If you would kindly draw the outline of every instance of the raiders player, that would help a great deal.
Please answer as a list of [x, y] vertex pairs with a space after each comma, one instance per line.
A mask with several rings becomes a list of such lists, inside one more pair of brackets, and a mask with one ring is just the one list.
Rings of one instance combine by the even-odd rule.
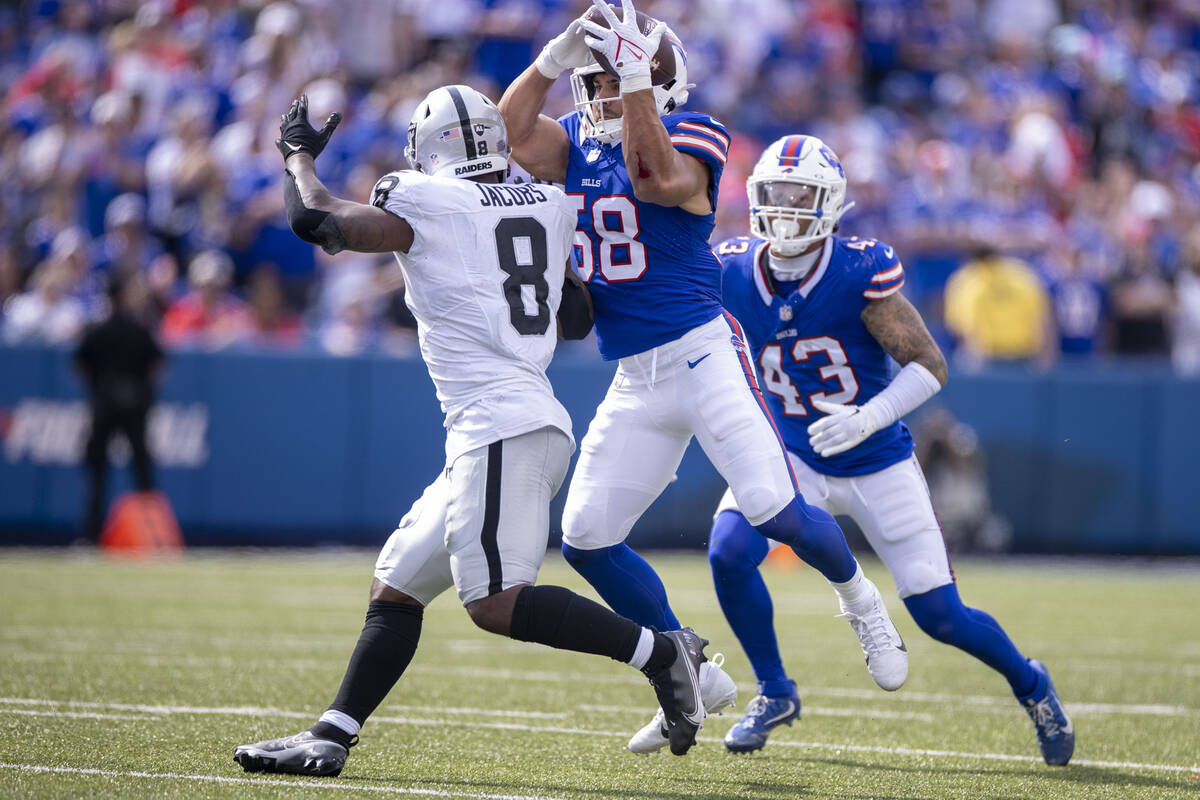
[[586, 291], [567, 265], [575, 229], [574, 205], [554, 187], [500, 185], [508, 169], [509, 150], [504, 122], [490, 99], [464, 85], [433, 90], [417, 108], [409, 128], [406, 156], [416, 171], [391, 172], [377, 182], [369, 206], [334, 197], [318, 179], [313, 165], [340, 120], [335, 113], [318, 133], [307, 121], [307, 98], [301, 97], [283, 117], [277, 146], [286, 159], [286, 210], [294, 233], [328, 251], [395, 252], [406, 279], [406, 301], [418, 322], [419, 345], [446, 416], [446, 467], [418, 500], [385, 545], [377, 561], [366, 621], [336, 699], [312, 727], [293, 736], [235, 748], [235, 759], [247, 771], [338, 775], [361, 727], [403, 673], [418, 645], [424, 606], [453, 584], [471, 619], [484, 630], [561, 649], [604, 655], [644, 670], [670, 718], [672, 751], [682, 755], [691, 745], [704, 715], [697, 676], [706, 642], [689, 629], [658, 634], [560, 586], [533, 586], [547, 546], [550, 501], [564, 480], [574, 443], [569, 416], [553, 395], [545, 370], [556, 344], [555, 317], [569, 337], [580, 338], [592, 327]]

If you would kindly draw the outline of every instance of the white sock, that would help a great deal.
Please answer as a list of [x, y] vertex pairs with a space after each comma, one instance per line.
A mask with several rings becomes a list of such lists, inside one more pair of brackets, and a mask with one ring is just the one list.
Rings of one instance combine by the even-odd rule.
[[875, 587], [865, 576], [860, 565], [856, 565], [856, 570], [854, 574], [848, 581], [840, 583], [830, 581], [830, 584], [838, 595], [844, 609], [857, 612], [867, 610], [869, 603], [875, 593]]
[[353, 718], [343, 712], [335, 710], [326, 710], [319, 719], [320, 722], [324, 722], [332, 725], [344, 731], [351, 736], [357, 735], [361, 729], [361, 725]]
[[634, 653], [628, 663], [638, 669], [642, 669], [648, 661], [652, 653], [654, 645], [654, 632], [643, 626], [639, 640]]

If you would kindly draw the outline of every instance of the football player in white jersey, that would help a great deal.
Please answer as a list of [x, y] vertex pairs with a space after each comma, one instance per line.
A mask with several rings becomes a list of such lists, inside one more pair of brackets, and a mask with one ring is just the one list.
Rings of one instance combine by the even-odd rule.
[[556, 343], [556, 317], [566, 333], [580, 339], [592, 327], [587, 292], [566, 265], [575, 233], [574, 205], [554, 186], [503, 184], [510, 152], [504, 122], [490, 99], [464, 85], [434, 89], [417, 108], [409, 128], [406, 156], [416, 171], [390, 172], [375, 185], [370, 205], [335, 198], [316, 176], [314, 164], [340, 119], [335, 113], [318, 132], [307, 121], [307, 98], [301, 97], [283, 117], [277, 146], [286, 159], [285, 201], [293, 232], [328, 251], [394, 252], [406, 279], [406, 302], [417, 319], [420, 347], [446, 416], [446, 466], [392, 533], [377, 561], [366, 621], [335, 700], [312, 727], [293, 736], [236, 747], [235, 760], [247, 771], [334, 776], [340, 772], [361, 727], [403, 673], [417, 648], [425, 605], [453, 585], [472, 620], [486, 631], [562, 649], [608, 656], [643, 670], [669, 713], [671, 749], [681, 756], [691, 745], [705, 714], [697, 678], [706, 642], [689, 629], [658, 634], [560, 586], [533, 586], [547, 546], [550, 502], [564, 480], [574, 446], [568, 414], [555, 398], [545, 372]]

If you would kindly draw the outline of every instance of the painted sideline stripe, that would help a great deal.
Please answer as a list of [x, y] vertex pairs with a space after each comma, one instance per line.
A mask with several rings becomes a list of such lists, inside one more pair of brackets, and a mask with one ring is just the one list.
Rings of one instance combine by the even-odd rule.
[[228, 784], [250, 784], [260, 786], [278, 785], [296, 789], [315, 789], [323, 792], [338, 791], [355, 791], [391, 794], [442, 797], [464, 797], [479, 800], [563, 800], [546, 796], [479, 793], [433, 789], [364, 785], [336, 782], [315, 782], [302, 779], [275, 778], [266, 776], [255, 778], [219, 776], [195, 774], [143, 772], [7, 763], [0, 762], [0, 769], [40, 773], [88, 775], [108, 777], [133, 777], [137, 778], [200, 781]]
[[[1040, 764], [1041, 760], [1033, 756], [992, 753], [977, 753], [933, 749], [829, 743], [825, 742], [798, 742], [771, 740], [769, 746], [813, 749], [837, 752], [845, 751], [907, 756], [911, 755], [976, 760], [1009, 761]], [[483, 722], [460, 720], [435, 720], [393, 716], [373, 716], [370, 721], [423, 726], [447, 726], [527, 732], [626, 738], [631, 734], [627, 731], [608, 731], [571, 727], [526, 725], [515, 723]], [[1072, 764], [1107, 768], [1152, 770], [1180, 772], [1200, 772], [1200, 765], [1178, 765], [1072, 759]], [[313, 719], [313, 713], [249, 708], [209, 709], [187, 707], [186, 711], [160, 713], [210, 713], [255, 716], [271, 715], [280, 717]], [[723, 739], [716, 737], [697, 737], [697, 742], [722, 743]], [[478, 795], [478, 797], [501, 797], [496, 795]], [[0, 716], [6, 711], [0, 708]]]

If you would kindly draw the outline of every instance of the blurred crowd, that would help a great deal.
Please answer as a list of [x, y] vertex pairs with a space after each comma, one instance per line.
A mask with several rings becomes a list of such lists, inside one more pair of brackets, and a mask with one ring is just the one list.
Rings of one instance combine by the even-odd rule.
[[[942, 342], [966, 363], [996, 360], [1043, 363], [1108, 354], [1171, 357], [1184, 373], [1200, 367], [1200, 0], [1099, 0], [642, 0], [638, 8], [669, 22], [689, 49], [690, 109], [713, 113], [736, 133], [721, 189], [716, 238], [743, 234], [747, 227], [746, 176], [766, 142], [796, 131], [819, 135], [841, 156], [856, 206], [843, 220], [842, 233], [879, 238], [898, 248], [907, 269], [907, 291]], [[496, 99], [545, 42], [588, 5], [587, 0], [175, 0], [171, 2], [29, 0], [0, 7], [0, 342], [68, 342], [105, 310], [105, 285], [114, 274], [133, 284], [141, 314], [171, 347], [318, 347], [337, 354], [415, 352], [414, 322], [403, 304], [403, 280], [390, 257], [325, 254], [292, 236], [283, 213], [280, 158], [273, 145], [279, 116], [302, 90], [317, 121], [337, 109], [345, 117], [318, 167], [333, 192], [364, 201], [378, 176], [405, 165], [402, 154], [408, 117], [423, 94], [441, 84], [467, 82]], [[548, 110], [563, 114], [572, 108], [565, 79], [554, 89]]]

